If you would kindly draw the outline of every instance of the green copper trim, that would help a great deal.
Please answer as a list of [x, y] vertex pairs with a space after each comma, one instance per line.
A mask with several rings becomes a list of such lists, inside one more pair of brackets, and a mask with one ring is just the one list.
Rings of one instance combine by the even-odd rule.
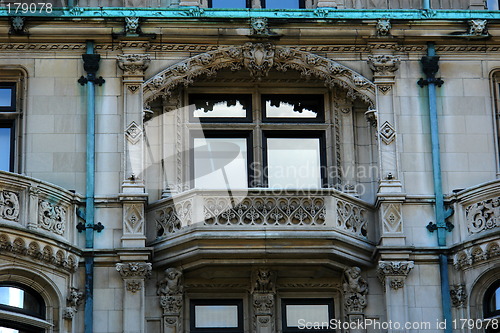
[[288, 10], [254, 9], [211, 9], [192, 7], [160, 9], [142, 8], [100, 8], [88, 7], [56, 8], [50, 13], [43, 12], [29, 13], [15, 12], [15, 8], [0, 7], [0, 16], [14, 16], [68, 18], [116, 18], [131, 17], [177, 19], [195, 18], [218, 19], [248, 19], [254, 17], [263, 17], [271, 19], [306, 19], [362, 20], [381, 19], [408, 20], [441, 20], [500, 19], [500, 11], [470, 10], [439, 10], [427, 9], [417, 10], [413, 9], [403, 10], [387, 10], [347, 9], [339, 10], [331, 8]]

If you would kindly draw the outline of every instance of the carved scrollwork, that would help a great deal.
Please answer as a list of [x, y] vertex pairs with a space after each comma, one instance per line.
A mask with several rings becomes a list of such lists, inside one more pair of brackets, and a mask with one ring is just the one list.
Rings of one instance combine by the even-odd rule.
[[161, 296], [160, 299], [160, 304], [164, 311], [164, 315], [173, 316], [180, 316], [183, 304], [183, 296], [181, 295], [171, 295], [169, 296]]
[[272, 315], [274, 307], [274, 294], [255, 294], [257, 295], [253, 295], [253, 303], [254, 311], [255, 315], [260, 316], [267, 316]]
[[471, 205], [466, 208], [466, 214], [467, 224], [468, 230], [470, 234], [479, 233], [483, 231], [493, 229], [500, 226], [500, 197], [497, 197], [481, 201]]
[[344, 230], [350, 231], [359, 236], [366, 237], [367, 235], [367, 229], [366, 225], [367, 221], [366, 214], [367, 214], [366, 210], [358, 206], [351, 203], [346, 202], [339, 200], [337, 203], [337, 227]]
[[0, 192], [0, 218], [11, 221], [18, 221], [19, 213], [20, 211], [19, 194], [10, 191], [4, 190]]
[[414, 261], [379, 261], [377, 272], [379, 279], [385, 287], [386, 283], [386, 278], [389, 277], [389, 287], [392, 289], [397, 290], [404, 287], [404, 282], [407, 276], [410, 272], [414, 265]]
[[369, 56], [367, 61], [370, 68], [373, 72], [375, 76], [393, 76], [395, 71], [399, 70], [400, 63], [401, 61], [399, 57], [390, 55], [377, 55], [375, 56]]
[[324, 198], [295, 197], [248, 197], [238, 200], [240, 202], [233, 207], [229, 199], [220, 197], [205, 198], [204, 210], [205, 225], [324, 225], [326, 212]]
[[215, 50], [194, 56], [170, 67], [162, 71], [144, 83], [144, 100], [146, 104], [162, 94], [170, 95], [171, 91], [178, 85], [190, 85], [196, 77], [203, 75], [215, 75], [219, 69], [228, 68], [235, 71], [244, 67], [250, 71], [252, 77], [257, 78], [267, 75], [271, 68], [275, 68], [280, 71], [286, 71], [290, 69], [298, 71], [305, 77], [314, 76], [324, 80], [326, 86], [332, 87], [337, 86], [346, 90], [348, 98], [355, 99], [360, 99], [371, 106], [375, 106], [375, 85], [364, 78], [359, 74], [340, 64], [331, 60], [308, 52], [281, 46], [275, 46], [269, 43], [247, 43], [241, 46], [221, 47]]
[[40, 200], [39, 203], [38, 219], [38, 223], [41, 228], [59, 235], [63, 235], [65, 231], [66, 223], [66, 210], [62, 207], [56, 205], [44, 200]]

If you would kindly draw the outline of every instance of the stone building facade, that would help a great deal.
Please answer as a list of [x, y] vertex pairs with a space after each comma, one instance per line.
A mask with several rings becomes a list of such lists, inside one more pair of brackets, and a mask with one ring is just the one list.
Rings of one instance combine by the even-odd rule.
[[500, 313], [500, 187], [499, 174], [500, 15], [496, 1], [313, 0], [280, 2], [284, 9], [271, 0], [233, 2], [239, 9], [227, 9], [223, 0], [163, 1], [83, 0], [48, 3], [0, 1], [0, 305], [0, 332], [219, 333], [236, 332], [321, 332], [497, 332]]

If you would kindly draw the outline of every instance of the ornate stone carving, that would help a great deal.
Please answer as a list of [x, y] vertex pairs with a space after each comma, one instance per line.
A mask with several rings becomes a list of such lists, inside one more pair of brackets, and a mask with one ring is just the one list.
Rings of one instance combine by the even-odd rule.
[[252, 288], [251, 293], [261, 293], [265, 294], [270, 293], [274, 294], [276, 291], [276, 273], [269, 270], [265, 268], [260, 268], [252, 272]]
[[468, 230], [470, 234], [479, 233], [483, 231], [493, 229], [500, 226], [500, 196], [495, 198], [487, 199], [471, 205], [466, 208], [466, 214], [467, 224]]
[[474, 36], [484, 36], [488, 35], [487, 24], [487, 20], [481, 19], [477, 19], [475, 20], [470, 20], [468, 21], [469, 27], [468, 34]]
[[127, 291], [129, 291], [133, 293], [135, 293], [140, 290], [141, 290], [142, 286], [142, 280], [127, 280], [126, 283], [126, 287]]
[[294, 197], [250, 197], [240, 198], [234, 201], [240, 202], [233, 207], [229, 198], [219, 197], [205, 198], [204, 207], [205, 224], [208, 225], [324, 225], [326, 212], [324, 198]]
[[41, 228], [59, 235], [63, 235], [65, 231], [66, 221], [66, 210], [59, 206], [50, 203], [44, 200], [39, 200], [38, 219], [38, 224]]
[[369, 109], [369, 110], [365, 112], [365, 117], [372, 127], [376, 128], [377, 126], [378, 118], [378, 114], [377, 110], [373, 109]]
[[183, 304], [183, 296], [181, 295], [172, 295], [170, 296], [161, 296], [160, 299], [160, 304], [164, 311], [164, 315], [173, 316], [179, 316], [181, 313], [182, 308]]
[[386, 94], [390, 91], [392, 90], [392, 84], [378, 84], [377, 86], [379, 91], [383, 94], [385, 95]]
[[394, 72], [398, 70], [401, 61], [399, 57], [390, 55], [377, 55], [373, 56], [368, 56], [368, 64], [370, 68], [373, 72], [375, 76], [394, 76]]
[[[37, 240], [26, 239], [18, 237], [13, 241], [11, 241], [11, 236], [7, 234], [0, 234], [0, 248], [4, 254], [11, 253], [11, 255], [16, 257], [25, 256], [30, 259], [43, 261], [45, 264], [52, 265], [58, 268], [71, 272], [75, 272], [78, 266], [78, 260], [76, 256], [62, 249], [57, 249], [57, 248]], [[57, 252], [57, 259], [55, 254], [53, 253]], [[29, 247], [25, 245], [29, 243]]]
[[7, 220], [14, 221], [18, 221], [20, 210], [19, 198], [18, 194], [7, 190], [2, 190], [0, 193], [0, 218]]
[[392, 289], [397, 290], [404, 287], [404, 281], [411, 270], [414, 266], [414, 261], [380, 261], [377, 270], [379, 279], [384, 286], [386, 285], [386, 278], [389, 278], [389, 287]]
[[125, 131], [125, 136], [128, 141], [133, 145], [139, 142], [142, 136], [143, 132], [141, 127], [137, 125], [133, 120], [129, 125]]
[[78, 310], [78, 306], [82, 303], [84, 295], [76, 288], [72, 287], [68, 293], [67, 302], [67, 306], [63, 313], [63, 317], [66, 319], [71, 320], [73, 319]]
[[396, 132], [393, 126], [387, 121], [385, 121], [383, 125], [382, 125], [380, 129], [379, 134], [383, 142], [387, 145], [391, 144], [394, 140], [396, 136]]
[[361, 313], [367, 305], [366, 298], [368, 291], [368, 285], [366, 281], [361, 277], [361, 269], [358, 267], [352, 267], [344, 270], [344, 275], [345, 281], [342, 286], [344, 298], [344, 306], [346, 313]]
[[124, 55], [117, 55], [117, 59], [119, 68], [123, 70], [125, 75], [143, 75], [144, 72], [148, 67], [151, 60], [149, 54], [126, 54]]
[[403, 231], [402, 219], [401, 206], [400, 204], [391, 203], [389, 204], [383, 204], [382, 207], [383, 229], [384, 233], [402, 233]]
[[125, 17], [125, 33], [128, 35], [133, 34], [137, 34], [140, 32], [139, 23], [139, 17]]
[[177, 202], [174, 204], [169, 205], [164, 208], [155, 211], [155, 217], [157, 234], [158, 238], [180, 230], [183, 225], [190, 225], [192, 221], [192, 200], [188, 199], [188, 200]]
[[140, 89], [140, 85], [129, 85], [131, 84], [127, 85], [127, 89], [133, 94], [134, 94]]
[[178, 269], [172, 267], [165, 270], [165, 277], [157, 283], [158, 288], [156, 293], [161, 296], [173, 295], [177, 295], [182, 294], [183, 290], [182, 279], [182, 272]]
[[245, 68], [249, 70], [252, 77], [254, 78], [258, 78], [266, 76], [274, 64], [274, 60], [275, 46], [270, 43], [247, 43], [242, 47], [243, 61]]
[[495, 258], [500, 257], [500, 247], [499, 243], [495, 241], [492, 241], [487, 243], [475, 246], [469, 249], [464, 250], [457, 253], [454, 258], [454, 266], [456, 270], [460, 269], [464, 270], [469, 268], [475, 265], [489, 260]]
[[124, 226], [124, 234], [132, 234], [143, 233], [144, 225], [144, 215], [142, 209], [142, 205], [138, 204], [129, 204], [131, 205], [126, 204], [124, 207], [125, 211]]
[[467, 296], [466, 287], [464, 284], [460, 284], [456, 285], [452, 285], [450, 289], [450, 295], [453, 307], [457, 308], [461, 308], [466, 307], [467, 300]]
[[10, 19], [11, 26], [9, 32], [11, 34], [24, 34], [27, 32], [25, 26], [25, 17], [19, 16], [12, 16]]
[[251, 18], [250, 27], [251, 25], [251, 35], [254, 35], [260, 37], [270, 36], [270, 32], [268, 26], [268, 22], [267, 18]]
[[273, 314], [274, 310], [274, 294], [256, 294], [254, 295], [253, 296], [253, 300], [254, 314], [257, 316], [268, 316]]
[[366, 210], [357, 205], [339, 200], [337, 203], [337, 227], [341, 229], [346, 230], [355, 234], [362, 237], [367, 237], [367, 230], [366, 225], [367, 221], [366, 214]]
[[124, 278], [139, 278], [144, 279], [150, 277], [152, 268], [152, 263], [134, 262], [128, 263], [116, 263], [116, 269], [120, 274]]
[[144, 83], [144, 103], [146, 104], [157, 97], [164, 94], [169, 95], [174, 88], [180, 84], [189, 85], [200, 75], [214, 75], [220, 69], [227, 68], [238, 70], [244, 67], [250, 71], [252, 76], [258, 78], [266, 75], [272, 67], [280, 71], [285, 71], [290, 69], [299, 71], [306, 78], [314, 76], [324, 80], [326, 86], [332, 87], [337, 86], [346, 90], [348, 99], [360, 99], [371, 106], [375, 106], [375, 85], [362, 77], [357, 73], [342, 65], [329, 59], [305, 51], [279, 46], [274, 46], [269, 43], [247, 43], [242, 46], [223, 47], [189, 58], [162, 71]]
[[385, 36], [389, 35], [390, 31], [390, 30], [392, 27], [391, 23], [389, 19], [379, 19], [376, 26], [377, 34], [380, 36]]

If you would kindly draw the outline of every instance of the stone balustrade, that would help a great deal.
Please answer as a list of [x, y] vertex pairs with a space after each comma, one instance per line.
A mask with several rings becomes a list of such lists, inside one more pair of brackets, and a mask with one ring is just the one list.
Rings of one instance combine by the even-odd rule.
[[81, 200], [76, 194], [53, 185], [27, 177], [12, 173], [0, 171], [0, 226], [9, 227], [20, 230], [35, 231], [51, 239], [73, 245], [76, 241], [76, 224], [78, 223], [76, 215], [76, 206]]
[[374, 237], [373, 228], [374, 224], [372, 207], [357, 199], [343, 194], [335, 190], [327, 189], [317, 190], [313, 192], [303, 191], [279, 191], [262, 189], [245, 192], [234, 192], [230, 194], [219, 191], [192, 190], [171, 198], [163, 199], [149, 206], [147, 215], [150, 222], [154, 221], [157, 239], [166, 238], [182, 229], [195, 225], [210, 228], [271, 228], [297, 230], [315, 229], [336, 230], [342, 233], [362, 239], [370, 239]]

